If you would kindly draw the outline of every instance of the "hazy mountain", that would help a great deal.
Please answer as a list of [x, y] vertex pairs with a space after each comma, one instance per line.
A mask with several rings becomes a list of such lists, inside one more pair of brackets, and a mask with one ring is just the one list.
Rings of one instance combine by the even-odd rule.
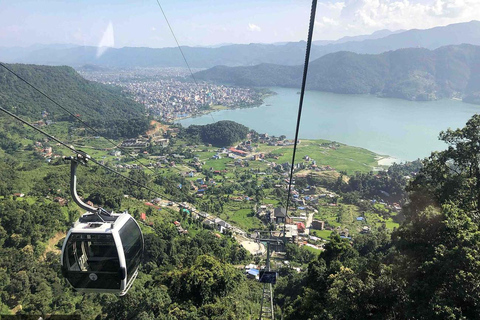
[[328, 40], [319, 40], [313, 41], [313, 44], [318, 46], [322, 46], [332, 44], [338, 44], [348, 42], [355, 42], [367, 40], [378, 39], [383, 38], [392, 34], [395, 34], [406, 31], [404, 30], [391, 31], [387, 29], [382, 29], [384, 30], [379, 30], [374, 32], [374, 33], [368, 35], [350, 36], [346, 36], [339, 39], [330, 41]]
[[[17, 54], [17, 58], [8, 51], [0, 50], [0, 61], [53, 65], [67, 65], [75, 67], [90, 64], [112, 67], [185, 67], [185, 63], [177, 47], [156, 49], [150, 48], [108, 48], [103, 55], [97, 58], [97, 47], [76, 47], [74, 48], [60, 49], [44, 48], [31, 52]], [[232, 66], [245, 65], [254, 65], [268, 61], [279, 64], [292, 65], [300, 63], [305, 55], [305, 42], [297, 42], [279, 46], [271, 44], [228, 45], [216, 48], [198, 47], [181, 47], [191, 67], [205, 68], [223, 64]]]
[[[39, 48], [28, 48], [24, 50], [17, 48], [0, 48], [0, 61], [54, 65], [67, 65], [77, 67], [87, 64], [91, 64], [112, 67], [186, 67], [178, 48], [132, 48], [128, 47], [107, 49], [105, 53], [97, 58], [97, 47], [57, 47], [47, 46]], [[311, 56], [312, 60], [333, 52], [346, 51], [374, 54], [404, 48], [419, 47], [434, 49], [447, 45], [468, 44], [480, 45], [480, 21], [467, 22], [423, 30], [412, 30], [396, 33], [386, 30], [382, 30], [366, 36], [343, 38], [333, 43], [321, 42], [325, 45], [316, 45], [312, 47]], [[236, 66], [250, 66], [265, 63], [269, 63], [285, 65], [296, 65], [304, 63], [305, 51], [305, 41], [282, 44], [238, 44], [215, 47], [181, 47], [191, 67], [202, 68], [209, 68], [217, 65]]]
[[362, 41], [351, 41], [343, 43], [338, 43], [326, 45], [321, 47], [322, 54], [324, 54], [341, 51], [349, 51], [359, 53], [374, 54], [404, 48], [411, 48], [420, 47], [430, 49], [436, 49], [443, 46], [450, 45], [469, 44], [480, 45], [480, 21], [471, 21], [471, 22], [452, 24], [447, 26], [434, 28], [423, 30], [419, 30], [415, 29], [389, 35], [385, 37], [377, 39], [369, 39]]
[[[397, 50], [375, 55], [358, 54], [350, 52], [339, 52], [326, 55], [310, 63], [307, 89], [349, 94], [363, 94], [367, 93], [412, 100], [429, 100], [447, 97], [461, 97], [470, 102], [474, 101], [480, 92], [480, 46], [460, 45], [443, 47], [433, 51], [422, 48], [411, 48]], [[196, 79], [247, 86], [273, 86], [300, 87], [303, 66], [285, 66], [269, 64], [261, 64], [253, 67], [232, 67], [218, 66], [195, 74]]]

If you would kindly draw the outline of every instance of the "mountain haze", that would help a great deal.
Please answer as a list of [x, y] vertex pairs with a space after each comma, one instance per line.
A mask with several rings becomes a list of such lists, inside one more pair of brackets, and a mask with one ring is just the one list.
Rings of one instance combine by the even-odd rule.
[[[25, 48], [0, 48], [0, 61], [22, 63], [54, 65], [66, 65], [77, 67], [87, 64], [91, 64], [110, 67], [186, 67], [178, 48], [144, 48], [138, 47], [110, 48], [102, 55], [97, 58], [97, 47], [62, 45], [53, 46], [36, 46]], [[349, 51], [357, 53], [374, 54], [403, 48], [420, 47], [437, 50], [440, 46], [466, 44], [480, 45], [480, 21], [473, 21], [465, 23], [461, 23], [424, 30], [411, 30], [400, 32], [393, 32], [386, 30], [380, 30], [370, 35], [353, 37], [347, 37], [334, 41], [317, 41], [318, 45], [312, 47], [311, 56], [312, 60], [316, 59], [330, 53], [342, 51]], [[298, 65], [304, 63], [305, 49], [305, 41], [282, 44], [236, 44], [217, 47], [181, 47], [191, 67], [196, 68], [210, 68], [218, 65], [235, 66], [249, 66], [267, 63], [286, 65]]]
[[[358, 54], [350, 52], [339, 52], [326, 55], [310, 63], [307, 85], [307, 89], [347, 94], [376, 94], [382, 96], [399, 98], [411, 100], [431, 100], [440, 98], [461, 97], [470, 102], [476, 101], [480, 90], [480, 47], [469, 45], [443, 47], [432, 51], [424, 48], [413, 48], [396, 50], [376, 55]], [[247, 86], [269, 86], [300, 87], [303, 66], [284, 66], [269, 64], [262, 64], [252, 67], [231, 67], [219, 66], [196, 73], [196, 79]]]

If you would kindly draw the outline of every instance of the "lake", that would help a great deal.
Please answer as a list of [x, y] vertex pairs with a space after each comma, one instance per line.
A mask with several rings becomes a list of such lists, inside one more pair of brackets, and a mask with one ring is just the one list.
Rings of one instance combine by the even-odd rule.
[[[468, 119], [474, 114], [480, 112], [480, 106], [447, 99], [435, 101], [419, 102], [377, 97], [370, 95], [346, 95], [312, 91], [307, 91], [305, 95], [299, 137], [314, 139], [318, 138], [331, 140], [368, 149], [382, 155], [388, 155], [399, 160], [412, 160], [429, 156], [431, 151], [444, 150], [447, 145], [437, 139], [439, 132], [446, 129], [463, 127]], [[189, 118], [178, 121], [184, 126], [195, 124], [206, 124], [221, 120], [233, 120], [261, 133], [278, 136], [283, 134], [290, 138], [294, 138], [299, 98], [298, 89], [270, 87], [270, 89], [278, 94], [266, 98], [262, 106], [254, 108], [224, 110], [194, 118]]]

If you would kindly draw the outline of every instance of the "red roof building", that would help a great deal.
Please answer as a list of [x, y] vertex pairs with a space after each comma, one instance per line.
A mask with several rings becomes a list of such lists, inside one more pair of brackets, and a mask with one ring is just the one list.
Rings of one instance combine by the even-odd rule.
[[141, 213], [140, 218], [143, 222], [144, 221], [146, 220], [146, 214], [145, 213]]
[[239, 150], [235, 148], [231, 147], [230, 149], [229, 147], [229, 151], [233, 153], [238, 155], [243, 156], [247, 155], [247, 152], [240, 150]]
[[301, 223], [297, 223], [297, 226], [298, 232], [303, 233], [305, 232], [305, 227], [304, 223], [300, 222]]

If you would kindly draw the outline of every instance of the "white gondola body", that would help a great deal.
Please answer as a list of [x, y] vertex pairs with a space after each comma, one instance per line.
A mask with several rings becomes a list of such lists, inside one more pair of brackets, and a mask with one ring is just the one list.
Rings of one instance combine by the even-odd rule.
[[138, 273], [138, 269], [144, 248], [144, 240], [138, 224], [129, 214], [111, 214], [115, 221], [101, 222], [76, 222], [73, 228], [69, 230], [62, 247], [61, 263], [64, 276], [77, 292], [113, 293], [120, 296], [125, 295], [133, 283]]

